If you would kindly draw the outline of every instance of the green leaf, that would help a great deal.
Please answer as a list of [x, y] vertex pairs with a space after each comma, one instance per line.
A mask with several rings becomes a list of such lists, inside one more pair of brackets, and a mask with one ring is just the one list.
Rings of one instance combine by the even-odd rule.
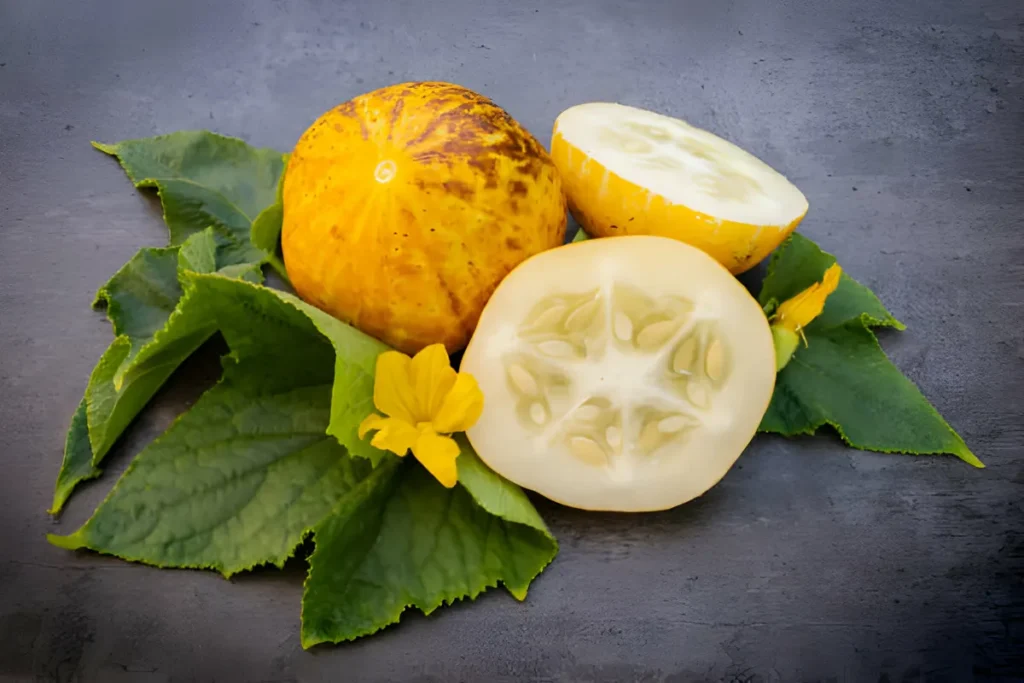
[[372, 468], [367, 460], [349, 458], [335, 440], [324, 433], [329, 414], [330, 370], [318, 378], [307, 373], [294, 374], [273, 355], [251, 356], [235, 364], [228, 359], [223, 380], [206, 394], [166, 432], [137, 457], [86, 525], [67, 537], [49, 536], [52, 543], [67, 549], [85, 548], [161, 567], [212, 568], [228, 576], [266, 562], [281, 566], [308, 532]]
[[[194, 234], [178, 247], [171, 247], [170, 250], [176, 250], [176, 266], [173, 288], [179, 299], [181, 292], [180, 279], [183, 274], [189, 271], [203, 273], [215, 272], [220, 266], [227, 267], [225, 263], [218, 264], [217, 244], [212, 229], [206, 229], [199, 233]], [[167, 316], [162, 316], [155, 328], [163, 327]], [[109, 290], [112, 283], [108, 282], [104, 289]], [[167, 315], [171, 314], [169, 309]]]
[[[801, 344], [777, 378], [775, 391], [759, 430], [783, 435], [814, 434], [821, 426], [831, 425], [848, 445], [864, 450], [892, 453], [925, 454], [952, 454], [977, 467], [984, 466], [917, 388], [888, 360], [869, 327], [874, 326], [905, 328], [886, 309], [870, 290], [843, 273], [838, 289], [828, 298], [822, 314], [804, 329], [807, 345]], [[820, 279], [835, 259], [805, 237], [793, 234], [773, 257], [759, 299], [769, 313], [775, 306]]]
[[470, 600], [501, 581], [517, 599], [524, 599], [528, 585], [554, 557], [558, 546], [521, 490], [486, 469], [464, 439], [458, 461], [460, 483], [452, 489], [443, 488], [415, 461], [399, 464], [390, 457], [360, 487], [355, 487], [315, 529], [316, 548], [312, 556], [302, 604], [302, 645], [307, 648], [319, 643], [352, 640], [398, 622], [403, 611], [413, 605], [428, 615], [441, 606], [469, 596]]
[[[370, 439], [360, 439], [357, 433], [358, 424], [374, 409], [373, 388], [377, 356], [391, 348], [374, 338], [304, 302], [290, 293], [262, 287], [236, 288], [223, 279], [196, 278], [197, 285], [203, 290], [205, 296], [218, 300], [217, 326], [233, 350], [244, 354], [251, 344], [261, 345], [278, 335], [301, 333], [303, 339], [313, 337], [326, 341], [331, 352], [321, 360], [327, 368], [333, 367], [331, 414], [326, 431], [337, 439], [351, 454], [367, 458], [376, 464], [386, 453], [370, 445]], [[314, 363], [313, 359], [293, 350], [304, 348], [297, 341], [289, 344], [278, 343], [276, 351], [282, 358], [293, 358], [301, 364]], [[260, 336], [253, 336], [253, 330], [261, 330]], [[240, 319], [238, 311], [246, 312]]]
[[225, 248], [211, 227], [189, 237], [179, 248], [177, 256], [177, 278], [179, 282], [189, 273], [217, 273], [233, 278], [259, 283], [263, 281], [261, 262], [236, 262], [233, 251]]
[[[117, 336], [94, 369], [86, 391], [89, 449], [69, 437], [50, 512], [58, 513], [78, 482], [98, 475], [96, 468], [121, 434], [177, 367], [220, 328], [231, 347], [248, 345], [255, 322], [251, 317], [252, 297], [246, 290], [222, 289], [216, 284], [219, 280], [203, 280], [204, 295], [231, 302], [247, 315], [239, 320], [236, 308], [220, 306], [215, 314], [208, 306], [182, 306], [179, 277], [192, 277], [192, 271], [220, 266], [224, 249], [216, 246], [210, 229], [192, 236], [180, 247], [143, 250], [104, 287], [102, 298], [110, 301], [108, 309]], [[268, 289], [273, 305], [264, 311], [261, 324], [292, 335], [301, 330], [305, 338], [328, 339], [332, 352], [322, 357], [326, 367], [334, 367], [332, 415], [326, 431], [354, 453], [378, 462], [385, 453], [371, 446], [369, 440], [357, 438], [358, 423], [374, 409], [372, 396], [376, 357], [389, 347], [286, 293]], [[214, 273], [249, 280], [259, 275], [258, 265], [221, 266]], [[153, 331], [163, 316], [165, 325]], [[291, 348], [285, 343], [277, 351]]]
[[[285, 174], [282, 172], [279, 179], [275, 202], [263, 210], [252, 223], [250, 237], [253, 244], [266, 254], [269, 263], [283, 280], [288, 281], [286, 267], [280, 255], [280, 237], [283, 221], [283, 186]], [[285, 167], [289, 155], [285, 154]]]
[[800, 350], [780, 374], [772, 401], [762, 421], [761, 430], [785, 435], [812, 434], [825, 424], [833, 426], [847, 444], [860, 449], [891, 453], [934, 454], [952, 454], [977, 467], [984, 467], [914, 385], [886, 357], [873, 334], [858, 321], [851, 321], [838, 327], [820, 329], [808, 337], [809, 347]]
[[64, 460], [55, 491], [51, 514], [59, 512], [79, 481], [99, 475], [97, 467], [123, 432], [179, 365], [206, 341], [217, 329], [214, 321], [195, 312], [183, 313], [180, 306], [182, 290], [178, 277], [191, 270], [214, 272], [250, 280], [262, 277], [258, 264], [225, 264], [233, 255], [231, 250], [217, 244], [212, 228], [192, 235], [182, 246], [142, 249], [98, 291], [95, 305], [105, 305], [116, 336], [93, 370], [83, 397], [85, 408], [85, 431], [68, 435]]
[[87, 401], [83, 398], [74, 414], [66, 439], [63, 463], [56, 482], [54, 498], [49, 513], [54, 514], [59, 512], [79, 482], [97, 477], [102, 471], [93, 465], [92, 450], [89, 442], [86, 415]]
[[375, 409], [373, 401], [373, 391], [377, 356], [391, 348], [374, 338], [306, 303], [290, 293], [274, 291], [278, 297], [303, 313], [316, 328], [332, 345], [335, 353], [331, 416], [327, 432], [332, 435], [354, 455], [368, 458], [376, 464], [387, 453], [370, 445], [370, 439], [360, 439], [357, 432], [360, 422]]
[[[148, 340], [167, 323], [167, 319], [176, 307], [182, 292], [178, 280], [178, 257], [179, 247], [142, 248], [98, 290], [94, 304], [97, 308], [105, 306], [116, 336], [125, 336], [132, 340]], [[133, 355], [140, 349], [136, 344]], [[212, 261], [214, 256], [210, 254], [207, 260]]]
[[306, 532], [329, 511], [344, 490], [344, 482], [354, 483], [371, 464], [365, 461], [351, 462], [338, 442], [325, 433], [330, 414], [333, 348], [303, 313], [279, 298], [273, 290], [217, 274], [184, 273], [185, 293], [167, 328], [172, 332], [179, 325], [209, 334], [219, 329], [232, 350], [222, 380], [137, 457], [90, 520], [71, 536], [50, 538], [53, 543], [70, 548], [83, 547], [161, 566], [208, 567], [230, 574], [264, 562], [283, 563]]
[[261, 262], [265, 254], [250, 241], [252, 223], [263, 210], [276, 203], [278, 182], [284, 167], [285, 156], [276, 150], [252, 147], [241, 140], [205, 131], [183, 131], [161, 136], [123, 141], [115, 144], [93, 143], [96, 148], [115, 157], [137, 188], [155, 188], [160, 198], [172, 245], [183, 243], [190, 236], [210, 226], [216, 229], [218, 238], [233, 255], [232, 262]]
[[288, 281], [287, 271], [284, 263], [279, 253], [279, 241], [283, 218], [283, 208], [281, 204], [275, 203], [259, 214], [253, 223], [251, 232], [253, 245], [265, 252], [268, 263], [272, 266], [279, 276]]
[[[455, 437], [462, 451], [458, 459], [458, 481], [467, 490], [477, 503], [491, 514], [509, 521], [537, 529], [554, 541], [539, 514], [522, 490], [497, 474], [483, 463], [463, 435], [459, 435]], [[510, 586], [511, 593], [520, 599], [524, 599], [526, 584], [519, 587]]]

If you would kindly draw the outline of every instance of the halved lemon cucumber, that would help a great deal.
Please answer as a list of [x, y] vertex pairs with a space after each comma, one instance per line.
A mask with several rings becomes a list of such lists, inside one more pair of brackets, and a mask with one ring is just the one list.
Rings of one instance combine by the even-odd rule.
[[460, 367], [475, 376], [485, 396], [483, 414], [466, 434], [481, 458], [496, 472], [520, 485], [566, 505], [590, 510], [647, 511], [675, 507], [704, 493], [724, 476], [753, 437], [771, 398], [776, 375], [773, 341], [765, 314], [750, 293], [721, 265], [704, 252], [680, 241], [658, 236], [633, 236], [580, 242], [545, 251], [521, 263], [503, 280], [485, 307]]
[[733, 274], [743, 273], [761, 261], [795, 229], [809, 208], [805, 196], [789, 180], [761, 160], [732, 143], [684, 121], [650, 111], [619, 104], [598, 102], [576, 105], [560, 113], [554, 125], [551, 154], [562, 178], [571, 213], [590, 235], [597, 237], [644, 234], [670, 237], [700, 248], [724, 265]]

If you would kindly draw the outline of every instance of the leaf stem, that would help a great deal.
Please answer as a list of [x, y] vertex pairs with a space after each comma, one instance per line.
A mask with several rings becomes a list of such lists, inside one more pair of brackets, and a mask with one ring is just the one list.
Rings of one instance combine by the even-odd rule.
[[281, 258], [275, 254], [267, 255], [267, 262], [277, 274], [281, 278], [291, 287], [292, 286], [284, 263]]

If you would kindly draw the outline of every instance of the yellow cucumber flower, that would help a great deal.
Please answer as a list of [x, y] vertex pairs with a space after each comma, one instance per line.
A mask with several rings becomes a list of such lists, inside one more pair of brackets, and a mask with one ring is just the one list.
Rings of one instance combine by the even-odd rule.
[[803, 329], [822, 313], [826, 300], [838, 287], [842, 270], [836, 262], [826, 270], [821, 281], [813, 284], [781, 304], [771, 318], [771, 329], [775, 343], [777, 370], [781, 370], [789, 361], [795, 352], [801, 339], [807, 346], [807, 341]]
[[374, 447], [404, 456], [411, 449], [414, 455], [441, 484], [450, 489], [457, 481], [456, 459], [459, 454], [459, 446], [448, 434], [467, 430], [478, 420], [483, 408], [483, 395], [473, 375], [456, 372], [451, 366], [444, 344], [434, 344], [424, 348], [412, 358], [398, 351], [388, 351], [377, 357], [374, 391], [374, 404], [386, 417], [373, 413], [363, 420], [358, 429], [359, 439], [371, 430], [377, 430], [371, 442]]

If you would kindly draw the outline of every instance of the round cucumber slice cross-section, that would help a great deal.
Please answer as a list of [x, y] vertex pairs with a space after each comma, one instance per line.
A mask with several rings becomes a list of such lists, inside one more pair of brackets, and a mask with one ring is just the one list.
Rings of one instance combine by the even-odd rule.
[[480, 456], [492, 469], [513, 482], [563, 504], [590, 510], [643, 511], [671, 508], [703, 494], [725, 475], [754, 435], [774, 390], [775, 365], [773, 341], [765, 314], [750, 294], [725, 268], [701, 250], [668, 237], [632, 236], [589, 240], [543, 252], [522, 263], [503, 280], [484, 309], [460, 367], [475, 376], [485, 397], [483, 415], [466, 434]]

